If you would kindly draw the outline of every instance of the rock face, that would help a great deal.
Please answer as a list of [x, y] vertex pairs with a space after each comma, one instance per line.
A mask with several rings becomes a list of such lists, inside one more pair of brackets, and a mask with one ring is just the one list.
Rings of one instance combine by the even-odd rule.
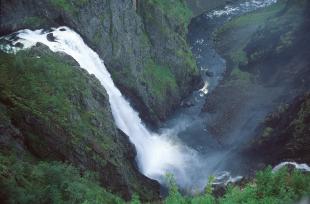
[[76, 62], [68, 56], [53, 53], [46, 47], [41, 45], [26, 51], [20, 51], [16, 55], [0, 53], [0, 130], [0, 145], [1, 153], [16, 152], [20, 155], [28, 155], [32, 160], [47, 161], [54, 160], [71, 163], [83, 172], [85, 170], [99, 173], [100, 184], [115, 193], [126, 199], [130, 198], [133, 192], [138, 193], [143, 200], [153, 200], [159, 198], [159, 184], [140, 174], [135, 163], [136, 152], [134, 147], [126, 136], [115, 127], [108, 100], [108, 96], [98, 80], [78, 67]]
[[282, 108], [266, 117], [263, 127], [251, 144], [242, 152], [254, 158], [259, 162], [273, 164], [278, 164], [279, 161], [284, 161], [293, 160], [299, 162], [303, 162], [310, 163], [310, 136], [310, 93], [305, 93], [307, 94], [295, 98], [291, 105], [283, 106]]
[[[56, 0], [44, 0], [40, 1], [30, 0], [2, 0], [1, 5], [1, 23], [0, 34], [6, 34], [24, 28], [34, 29], [60, 25], [67, 25], [82, 35], [84, 39], [105, 61], [107, 67], [117, 85], [125, 95], [129, 97], [132, 103], [145, 121], [155, 124], [164, 119], [179, 104], [180, 100], [191, 91], [198, 77], [197, 68], [185, 40], [187, 21], [178, 21], [162, 10], [161, 4], [151, 1], [140, 1], [106, 0], [80, 1], [66, 0], [62, 1]], [[188, 13], [188, 9], [182, 1], [176, 0], [180, 8]]]
[[[180, 103], [182, 98], [192, 92], [193, 86], [198, 85], [200, 81], [200, 77], [196, 67], [196, 63], [189, 48], [186, 43], [187, 27], [190, 21], [192, 14], [191, 12], [182, 1], [178, 0], [166, 1], [139, 1], [139, 5], [138, 12], [143, 22], [145, 30], [146, 36], [148, 36], [149, 42], [152, 46], [151, 52], [151, 57], [154, 61], [149, 61], [147, 67], [155, 65], [153, 69], [145, 69], [152, 74], [150, 76], [144, 76], [146, 81], [150, 80], [153, 84], [148, 90], [152, 96], [152, 100], [150, 103], [156, 108], [157, 114], [162, 119], [164, 119], [166, 113], [171, 111], [171, 107], [175, 107]], [[154, 73], [154, 68], [161, 70], [158, 74]]]
[[297, 96], [303, 94], [310, 89], [309, 84], [310, 80], [309, 75], [309, 47], [306, 43], [309, 39], [309, 19], [309, 15], [306, 11], [309, 6], [309, 1], [287, 1], [283, 0], [267, 8], [258, 10], [254, 12], [234, 19], [228, 22], [215, 33], [218, 49], [227, 62], [228, 67], [225, 78], [217, 88], [208, 96], [205, 106], [205, 111], [212, 115], [206, 121], [207, 128], [211, 134], [229, 144], [244, 144], [256, 134], [265, 117], [283, 104], [289, 103]]

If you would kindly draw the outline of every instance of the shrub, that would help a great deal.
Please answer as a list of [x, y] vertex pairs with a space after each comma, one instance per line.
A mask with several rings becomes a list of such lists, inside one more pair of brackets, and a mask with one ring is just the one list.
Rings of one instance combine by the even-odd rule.
[[1, 194], [0, 196], [5, 197], [8, 203], [57, 203], [90, 203], [94, 204], [111, 203], [124, 203], [120, 198], [108, 192], [97, 184], [96, 175], [90, 172], [84, 172], [80, 174], [79, 170], [69, 164], [58, 162], [40, 162], [37, 164], [32, 164], [28, 162], [21, 161], [12, 156], [6, 157], [2, 154], [0, 154], [0, 181]]

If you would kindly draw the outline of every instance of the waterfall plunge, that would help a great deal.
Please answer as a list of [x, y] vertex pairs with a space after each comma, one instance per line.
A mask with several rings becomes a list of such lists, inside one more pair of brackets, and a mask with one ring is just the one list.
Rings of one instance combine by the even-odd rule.
[[[40, 30], [33, 31], [29, 30], [22, 30], [18, 32], [19, 40], [14, 43], [20, 42], [25, 46], [21, 49], [26, 49], [36, 45], [36, 43], [41, 43], [46, 45], [54, 52], [63, 52], [69, 55], [75, 59], [83, 69], [87, 70], [90, 74], [94, 74], [100, 81], [103, 86], [106, 90], [109, 96], [109, 100], [115, 122], [118, 128], [128, 135], [131, 141], [135, 146], [137, 150], [137, 158], [140, 171], [147, 176], [162, 182], [166, 173], [173, 173], [179, 185], [183, 187], [190, 187], [193, 181], [190, 175], [193, 169], [197, 168], [200, 163], [196, 152], [181, 144], [179, 142], [173, 141], [164, 135], [158, 135], [147, 130], [139, 117], [137, 112], [132, 108], [115, 85], [103, 62], [98, 55], [98, 54], [86, 45], [80, 36], [68, 27], [60, 27], [49, 32], [44, 32]], [[47, 40], [47, 34], [52, 33], [56, 41], [51, 41]], [[206, 183], [205, 179], [201, 184]], [[17, 52], [19, 48], [15, 48]]]

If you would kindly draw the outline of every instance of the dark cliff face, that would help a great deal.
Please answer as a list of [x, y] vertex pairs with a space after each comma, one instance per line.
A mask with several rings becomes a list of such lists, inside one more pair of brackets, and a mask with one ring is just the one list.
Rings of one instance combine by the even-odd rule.
[[299, 162], [303, 162], [310, 163], [310, 136], [310, 93], [305, 93], [307, 94], [296, 97], [291, 104], [282, 106], [279, 110], [272, 113], [267, 116], [263, 124], [261, 129], [252, 143], [248, 145], [242, 153], [256, 159], [257, 163], [261, 162], [267, 164], [276, 164], [280, 161], [287, 161], [291, 160]]
[[[147, 6], [153, 1], [138, 1], [136, 9], [132, 1], [112, 0], [100, 0], [78, 1], [67, 0], [63, 1], [53, 0], [46, 0], [40, 1], [30, 0], [2, 0], [1, 5], [1, 25], [0, 34], [8, 33], [23, 28], [46, 28], [59, 25], [67, 25], [82, 35], [84, 39], [104, 60], [115, 82], [124, 94], [129, 98], [144, 120], [156, 124], [161, 120], [165, 119], [170, 112], [178, 105], [182, 97], [186, 96], [194, 86], [198, 76], [196, 65], [192, 57], [185, 40], [186, 26], [183, 22], [179, 30], [174, 22], [163, 13], [156, 3], [153, 7]], [[181, 3], [182, 9], [186, 9], [185, 4]], [[161, 20], [157, 15], [158, 10]]]
[[21, 151], [19, 159], [24, 155], [29, 155], [33, 160], [42, 161], [60, 161], [72, 164], [82, 171], [93, 171], [99, 174], [100, 184], [104, 187], [126, 199], [130, 198], [133, 192], [138, 193], [143, 200], [153, 200], [159, 198], [159, 184], [145, 177], [139, 172], [135, 163], [136, 152], [134, 147], [129, 141], [128, 137], [117, 129], [114, 123], [108, 100], [108, 96], [98, 80], [81, 69], [74, 60], [67, 56], [53, 53], [41, 45], [26, 51], [21, 51], [14, 55], [0, 52], [0, 119], [0, 139], [1, 153], [16, 152]]
[[309, 47], [307, 41], [309, 41], [309, 14], [306, 12], [309, 7], [309, 1], [305, 0], [301, 1], [289, 1], [283, 0], [267, 8], [258, 10], [249, 14], [235, 18], [227, 23], [215, 33], [218, 49], [227, 62], [227, 71], [224, 79], [221, 83], [208, 97], [205, 106], [205, 111], [211, 114], [212, 118], [206, 122], [207, 127], [214, 136], [229, 144], [245, 143], [255, 135], [256, 135], [260, 125], [268, 113], [272, 112], [283, 104], [289, 103], [297, 96], [304, 93], [310, 89], [309, 84], [310, 80], [309, 75]]
[[[154, 83], [160, 83], [164, 87], [158, 87], [154, 84], [155, 88], [148, 89], [153, 98], [152, 102], [161, 119], [165, 119], [167, 114], [173, 110], [170, 108], [178, 106], [181, 99], [192, 92], [194, 87], [198, 85], [200, 81], [199, 73], [197, 69], [195, 60], [186, 42], [187, 28], [188, 25], [192, 16], [192, 12], [187, 8], [185, 3], [179, 0], [165, 1], [157, 1], [151, 0], [149, 1], [139, 1], [138, 8], [138, 12], [142, 19], [146, 35], [148, 36], [149, 42], [152, 47], [150, 54], [156, 65], [162, 70], [166, 69], [167, 73], [159, 77], [165, 80], [165, 76], [169, 76], [166, 81], [162, 80], [154, 81]], [[153, 80], [150, 78], [146, 77], [146, 80]], [[156, 92], [161, 92], [161, 94], [157, 94]]]

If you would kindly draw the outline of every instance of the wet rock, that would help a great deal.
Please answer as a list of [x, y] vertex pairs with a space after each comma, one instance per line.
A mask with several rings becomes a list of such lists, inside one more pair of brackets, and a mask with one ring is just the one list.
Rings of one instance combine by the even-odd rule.
[[24, 46], [22, 43], [18, 42], [14, 45], [19, 48], [23, 48]]
[[194, 105], [194, 103], [193, 102], [189, 100], [186, 100], [181, 102], [181, 107], [190, 107]]
[[48, 41], [55, 42], [55, 38], [56, 39], [53, 35], [53, 33], [49, 33], [49, 35], [48, 33], [46, 37]]
[[225, 185], [221, 184], [222, 185], [213, 185], [213, 189], [212, 194], [217, 198], [224, 196], [227, 190], [227, 187]]
[[207, 75], [205, 76], [212, 77], [214, 76], [214, 73], [212, 71], [206, 70], [205, 74]]

